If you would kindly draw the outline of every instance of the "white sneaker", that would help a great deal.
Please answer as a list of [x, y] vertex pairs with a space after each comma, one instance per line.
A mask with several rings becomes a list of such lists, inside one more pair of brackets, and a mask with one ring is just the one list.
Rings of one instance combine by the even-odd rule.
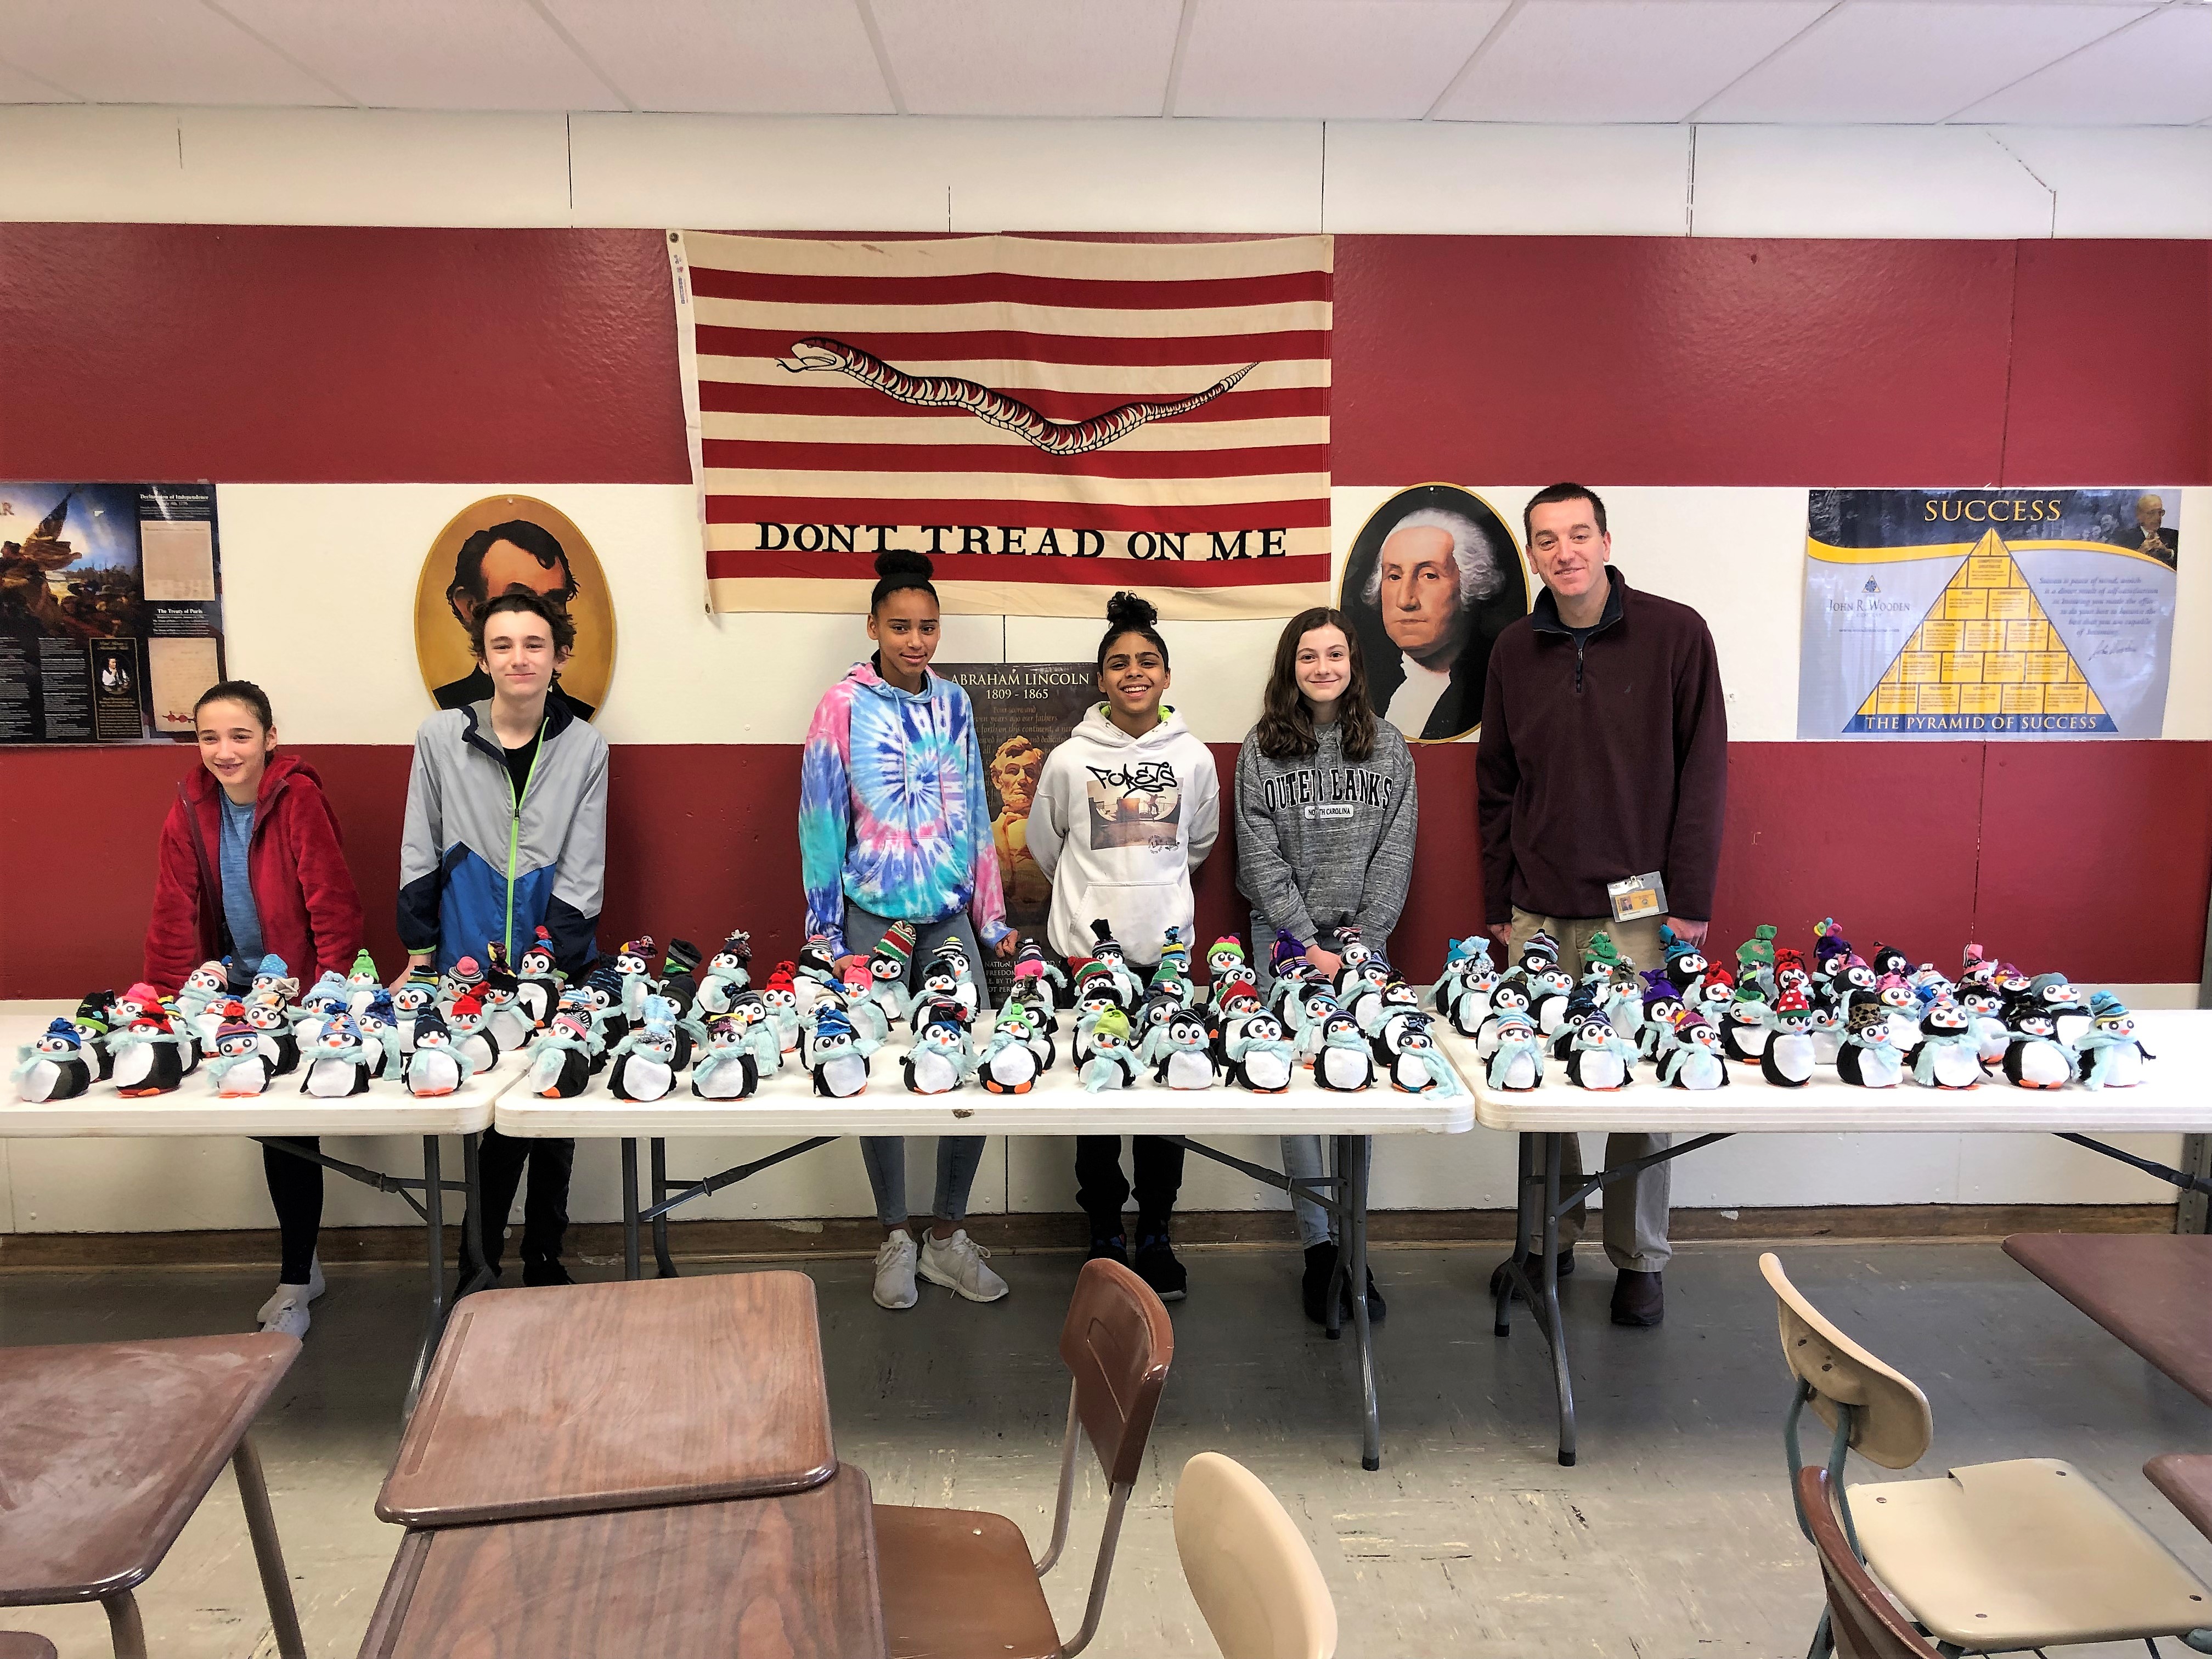
[[915, 1283], [917, 1248], [910, 1233], [902, 1230], [890, 1235], [876, 1256], [872, 1297], [878, 1306], [893, 1310], [911, 1309], [919, 1298]]
[[927, 1235], [921, 1250], [919, 1269], [921, 1276], [933, 1284], [950, 1288], [963, 1298], [978, 1303], [992, 1302], [1007, 1296], [1011, 1287], [984, 1263], [991, 1252], [975, 1244], [962, 1228], [946, 1240]]
[[[327, 1285], [317, 1255], [312, 1258], [309, 1281], [304, 1285], [280, 1283], [270, 1297], [257, 1310], [256, 1317], [264, 1329], [276, 1328], [296, 1337], [303, 1335], [307, 1327], [307, 1304], [324, 1294]], [[280, 1328], [273, 1324], [283, 1310], [296, 1308], [296, 1329], [289, 1322]]]

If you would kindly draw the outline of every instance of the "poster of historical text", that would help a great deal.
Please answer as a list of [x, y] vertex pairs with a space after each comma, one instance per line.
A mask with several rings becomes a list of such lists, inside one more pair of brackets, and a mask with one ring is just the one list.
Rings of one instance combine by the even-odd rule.
[[670, 232], [679, 332], [701, 498], [710, 608], [724, 611], [865, 611], [877, 554], [897, 547], [930, 555], [945, 609], [954, 613], [1098, 616], [1116, 588], [1140, 589], [1171, 619], [1276, 618], [1326, 601], [1329, 576], [1331, 238], [1290, 236], [1239, 241], [1084, 241], [993, 234], [857, 240]]
[[116, 742], [192, 736], [192, 709], [201, 693], [224, 678], [220, 563], [214, 489], [204, 483], [0, 482], [0, 744]]
[[2179, 539], [2179, 489], [2130, 487], [1929, 490], [1816, 490], [1810, 496], [1798, 728], [1800, 738], [1904, 736], [2157, 738], [2161, 733], [2170, 663]]

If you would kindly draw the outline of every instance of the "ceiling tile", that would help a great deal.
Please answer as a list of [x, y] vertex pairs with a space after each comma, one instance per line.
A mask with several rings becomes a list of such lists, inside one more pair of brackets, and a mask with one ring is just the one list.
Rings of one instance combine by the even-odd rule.
[[1437, 108], [1438, 118], [1576, 124], [1678, 121], [1821, 15], [1828, 0], [1530, 0], [1487, 46], [1472, 72]]
[[1505, 0], [1196, 0], [1174, 112], [1185, 116], [1409, 118], [1422, 117], [1506, 9]]
[[238, 20], [361, 102], [370, 106], [463, 111], [619, 109], [625, 106], [526, 0], [380, 0], [373, 6], [348, 0], [218, 0]]
[[872, 0], [873, 10], [905, 108], [911, 113], [1012, 116], [1156, 116], [1160, 114], [1182, 8], [1181, 0], [1082, 0], [1082, 3], [1043, 3], [1039, 0]]
[[1840, 8], [1712, 100], [1698, 114], [1699, 122], [1805, 123], [1929, 123], [1941, 121], [1972, 100], [2000, 88], [2146, 14], [2151, 7], [2074, 3], [1960, 4], [1927, 0], [1863, 0]]
[[240, 105], [329, 105], [346, 101], [212, 9], [177, 0], [103, 0], [98, 6], [75, 0], [0, 0], [0, 37], [10, 64], [97, 103]]
[[664, 0], [643, 6], [632, 0], [544, 0], [549, 9], [592, 62], [641, 110], [661, 112], [771, 113], [890, 113], [893, 107], [856, 6], [845, 0]]
[[81, 101], [73, 92], [63, 90], [0, 60], [0, 104], [20, 104]]
[[1960, 118], [1973, 122], [2016, 122], [2025, 125], [2185, 125], [2212, 117], [2212, 6], [2168, 7], [1961, 112]]

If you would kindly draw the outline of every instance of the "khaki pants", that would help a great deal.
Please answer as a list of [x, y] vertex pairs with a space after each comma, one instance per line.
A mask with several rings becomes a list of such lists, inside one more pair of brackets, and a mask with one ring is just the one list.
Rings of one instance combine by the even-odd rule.
[[[1663, 1163], [1606, 1188], [1601, 1210], [1605, 1249], [1615, 1269], [1662, 1272], [1672, 1255], [1668, 1232], [1672, 1167]], [[1595, 932], [1604, 931], [1621, 954], [1632, 959], [1639, 971], [1664, 967], [1657, 919], [1620, 923], [1609, 919], [1545, 918], [1514, 907], [1510, 945], [1504, 968], [1511, 969], [1528, 939], [1540, 928], [1556, 939], [1563, 967], [1579, 977], [1583, 950]], [[1672, 1144], [1670, 1134], [1616, 1133], [1607, 1135], [1604, 1163], [1609, 1167], [1663, 1151]], [[1565, 1136], [1562, 1149], [1562, 1190], [1580, 1185], [1584, 1173], [1579, 1135]], [[1577, 1205], [1560, 1223], [1559, 1241], [1562, 1249], [1577, 1241], [1586, 1220], [1586, 1206]], [[1540, 1232], [1524, 1247], [1532, 1255], [1541, 1250]]]

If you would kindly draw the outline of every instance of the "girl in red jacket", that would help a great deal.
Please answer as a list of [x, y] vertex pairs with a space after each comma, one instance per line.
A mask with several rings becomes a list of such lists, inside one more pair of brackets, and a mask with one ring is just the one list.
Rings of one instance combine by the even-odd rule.
[[[314, 770], [295, 757], [276, 755], [272, 710], [266, 695], [251, 681], [221, 682], [204, 694], [194, 708], [201, 765], [181, 781], [162, 830], [145, 951], [144, 978], [164, 993], [173, 992], [200, 962], [229, 957], [234, 989], [242, 988], [267, 955], [283, 958], [288, 973], [308, 985], [324, 970], [346, 971], [362, 945], [362, 912], [342, 849], [338, 828]], [[325, 1288], [315, 1253], [324, 1196], [321, 1165], [264, 1146], [264, 1172], [279, 1223], [283, 1252], [278, 1289], [257, 1315], [264, 1328], [301, 1337], [309, 1327], [307, 1304]]]

